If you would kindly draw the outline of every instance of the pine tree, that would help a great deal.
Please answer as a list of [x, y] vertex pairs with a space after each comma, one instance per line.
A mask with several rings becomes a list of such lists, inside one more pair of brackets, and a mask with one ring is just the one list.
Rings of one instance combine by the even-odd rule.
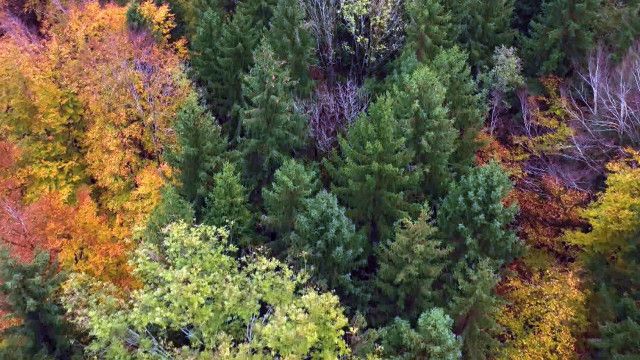
[[169, 163], [179, 171], [179, 192], [193, 207], [197, 220], [201, 218], [205, 197], [211, 185], [210, 180], [221, 161], [220, 157], [226, 147], [226, 142], [221, 135], [219, 127], [212, 116], [205, 111], [203, 107], [198, 104], [196, 96], [191, 96], [177, 114], [177, 122], [175, 126], [177, 137], [178, 148], [168, 154]]
[[421, 314], [418, 320], [416, 329], [412, 329], [409, 322], [397, 317], [392, 324], [381, 331], [382, 347], [386, 359], [402, 360], [423, 359], [456, 360], [461, 358], [461, 346], [460, 339], [452, 332], [453, 320], [440, 308], [433, 308]]
[[382, 244], [378, 255], [379, 269], [376, 275], [376, 284], [381, 294], [377, 297], [381, 302], [375, 309], [383, 314], [382, 319], [389, 319], [396, 316], [415, 321], [421, 313], [434, 305], [440, 298], [438, 291], [432, 285], [439, 277], [446, 263], [447, 256], [452, 249], [444, 247], [437, 234], [437, 230], [431, 223], [431, 212], [426, 204], [416, 220], [404, 219], [397, 223], [395, 239]]
[[445, 7], [452, 15], [452, 21], [458, 35], [458, 41], [468, 53], [472, 69], [477, 73], [489, 66], [495, 48], [501, 45], [508, 46], [512, 44], [516, 33], [511, 27], [514, 10], [514, 0], [446, 0]]
[[616, 306], [616, 318], [599, 326], [600, 334], [599, 338], [590, 340], [591, 345], [600, 351], [598, 353], [599, 358], [616, 359], [636, 359], [640, 357], [640, 309], [636, 300], [626, 297]]
[[594, 33], [597, 19], [599, 15], [600, 8], [598, 0], [552, 0], [543, 2], [542, 11], [536, 19], [531, 22], [530, 37], [524, 40], [525, 58], [529, 60], [527, 68], [529, 75], [541, 75], [552, 73], [564, 75], [569, 72], [573, 61], [577, 61], [580, 57], [585, 55], [594, 45]]
[[250, 243], [253, 220], [248, 207], [248, 195], [246, 190], [241, 183], [240, 175], [233, 164], [229, 163], [225, 163], [220, 171], [214, 177], [214, 185], [211, 191], [207, 194], [206, 203], [206, 213], [204, 217], [204, 223], [218, 227], [226, 226], [230, 231], [229, 237], [231, 241], [245, 246]]
[[450, 300], [450, 311], [456, 320], [456, 333], [460, 334], [463, 342], [463, 354], [465, 359], [476, 360], [482, 360], [490, 358], [494, 355], [499, 342], [494, 336], [499, 333], [499, 326], [495, 320], [495, 316], [504, 302], [494, 294], [494, 289], [500, 279], [495, 273], [493, 263], [488, 259], [483, 259], [473, 267], [469, 267], [463, 262], [459, 263], [454, 272], [455, 285], [451, 291]]
[[364, 254], [365, 240], [362, 234], [356, 232], [354, 225], [346, 215], [344, 208], [339, 205], [336, 196], [322, 189], [315, 197], [305, 200], [304, 210], [298, 213], [295, 220], [294, 231], [290, 238], [291, 246], [289, 253], [289, 258], [300, 267], [308, 268], [316, 282], [328, 289], [335, 290], [343, 301], [354, 296], [359, 296], [357, 286], [351, 276], [354, 270], [363, 265], [366, 258]]
[[291, 81], [288, 70], [282, 61], [277, 60], [268, 44], [262, 44], [255, 54], [255, 65], [246, 77], [243, 87], [243, 94], [246, 99], [247, 104], [242, 111], [242, 124], [246, 134], [241, 141], [240, 147], [245, 163], [245, 174], [254, 189], [258, 190], [270, 181], [274, 171], [288, 158], [304, 145], [304, 122], [302, 116], [296, 113], [291, 96], [295, 83]]
[[190, 225], [196, 217], [190, 204], [180, 195], [175, 187], [171, 185], [166, 185], [161, 192], [161, 199], [159, 203], [150, 214], [145, 228], [140, 234], [142, 241], [153, 244], [157, 244], [162, 238], [164, 229], [170, 224], [181, 220]]
[[55, 295], [65, 277], [63, 273], [58, 272], [58, 266], [56, 262], [51, 262], [49, 252], [39, 252], [31, 262], [22, 263], [13, 258], [6, 249], [0, 249], [0, 294], [3, 298], [3, 310], [7, 310], [11, 316], [19, 320], [16, 324], [0, 332], [4, 344], [0, 348], [0, 359], [68, 359], [72, 357], [73, 351], [70, 339], [71, 329], [64, 319], [64, 310], [57, 302]]
[[384, 96], [371, 105], [367, 114], [359, 117], [349, 130], [346, 137], [340, 136], [339, 140], [341, 156], [336, 156], [333, 162], [325, 163], [332, 177], [332, 190], [348, 209], [348, 213], [358, 226], [363, 227], [370, 241], [377, 242], [390, 236], [393, 223], [400, 218], [406, 216], [411, 207], [405, 194], [414, 187], [419, 179], [419, 174], [410, 170], [411, 153], [406, 147], [406, 141], [398, 127], [398, 122], [393, 113], [391, 96]]
[[298, 0], [279, 0], [275, 10], [270, 30], [267, 35], [267, 40], [271, 46], [276, 57], [281, 60], [285, 61], [290, 70], [292, 79], [298, 83], [295, 90], [298, 95], [305, 96], [309, 94], [313, 85], [308, 68], [316, 62], [315, 55], [315, 41], [305, 25], [305, 13]]
[[231, 140], [235, 140], [239, 134], [239, 126], [238, 115], [235, 110], [242, 105], [242, 79], [253, 65], [254, 61], [252, 53], [257, 46], [261, 35], [261, 30], [253, 26], [251, 18], [239, 9], [230, 20], [220, 14], [219, 10], [206, 10], [198, 23], [192, 46], [193, 59], [192, 63], [198, 79], [206, 88], [208, 102], [218, 119], [225, 122], [225, 128]]
[[483, 96], [479, 91], [476, 83], [471, 75], [471, 71], [467, 63], [467, 55], [456, 47], [438, 53], [430, 67], [436, 72], [441, 83], [446, 90], [445, 99], [445, 105], [449, 111], [448, 115], [454, 122], [454, 127], [458, 130], [459, 136], [454, 146], [455, 150], [450, 161], [457, 174], [463, 173], [474, 164], [476, 152], [481, 144], [477, 140], [477, 136], [484, 124], [486, 109]]
[[272, 20], [278, 0], [243, 0], [238, 3], [235, 11], [241, 12], [246, 15], [247, 15], [251, 22], [253, 28], [265, 30], [268, 29]]
[[438, 211], [438, 226], [444, 237], [455, 246], [454, 253], [457, 258], [465, 258], [470, 264], [486, 257], [500, 264], [511, 261], [521, 253], [522, 247], [520, 240], [509, 226], [513, 221], [517, 210], [517, 205], [504, 206], [503, 202], [507, 194], [511, 191], [512, 185], [508, 177], [495, 162], [485, 166], [474, 168], [457, 183], [452, 184]]
[[410, 0], [405, 2], [405, 10], [408, 16], [408, 22], [406, 26], [406, 35], [407, 37], [405, 47], [414, 53], [420, 62], [425, 62], [433, 58], [443, 49], [450, 48], [457, 35], [451, 23], [451, 14], [444, 7], [441, 0]]
[[414, 163], [420, 169], [422, 182], [420, 192], [434, 199], [444, 194], [450, 180], [451, 174], [449, 161], [454, 149], [458, 134], [452, 119], [448, 115], [444, 105], [446, 90], [442, 85], [434, 72], [425, 65], [420, 65], [413, 73], [403, 79], [394, 91], [396, 117], [407, 123], [408, 131], [407, 145], [414, 154]]
[[269, 228], [277, 233], [282, 237], [287, 237], [294, 228], [295, 220], [296, 215], [304, 210], [305, 201], [313, 196], [319, 188], [318, 175], [315, 170], [307, 168], [301, 163], [292, 159], [288, 159], [283, 164], [274, 174], [274, 179], [269, 188], [265, 188], [262, 192], [264, 201], [264, 206], [266, 211], [265, 224]]

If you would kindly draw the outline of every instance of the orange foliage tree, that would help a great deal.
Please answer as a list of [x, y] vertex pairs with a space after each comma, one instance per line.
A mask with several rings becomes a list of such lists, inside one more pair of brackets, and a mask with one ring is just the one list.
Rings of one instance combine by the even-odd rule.
[[169, 32], [176, 25], [166, 7], [145, 4], [141, 9], [152, 25], [149, 31], [131, 31], [126, 24], [126, 8], [111, 4], [101, 5], [97, 2], [67, 4], [63, 12], [52, 8], [41, 22], [43, 38], [29, 31], [18, 19], [0, 11], [0, 32], [9, 29], [0, 39], [0, 172], [0, 241], [9, 246], [15, 256], [27, 261], [38, 247], [55, 253], [64, 267], [128, 287], [133, 284], [127, 263], [133, 229], [144, 224], [148, 215], [160, 200], [160, 192], [170, 172], [163, 159], [164, 147], [174, 144], [173, 121], [177, 111], [194, 90], [183, 70], [184, 45], [182, 41], [169, 41]]
[[480, 135], [486, 146], [477, 153], [477, 163], [484, 163], [496, 159], [510, 175], [515, 186], [508, 199], [518, 202], [520, 210], [517, 217], [518, 234], [530, 248], [529, 254], [508, 266], [511, 271], [498, 287], [498, 291], [507, 301], [497, 321], [504, 327], [500, 338], [504, 345], [498, 357], [507, 359], [517, 357], [553, 359], [575, 358], [581, 349], [581, 336], [586, 330], [586, 295], [578, 275], [580, 269], [572, 264], [578, 249], [566, 241], [563, 235], [565, 231], [582, 228], [587, 225], [581, 217], [581, 211], [590, 199], [590, 194], [567, 185], [567, 178], [557, 171], [562, 168], [562, 155], [569, 145], [569, 140], [572, 134], [563, 105], [565, 101], [559, 93], [559, 80], [555, 78], [542, 79], [546, 94], [532, 96], [521, 94], [523, 121], [521, 128], [505, 129], [506, 136], [495, 138], [485, 133]]
[[143, 33], [132, 33], [126, 28], [125, 8], [109, 4], [102, 7], [96, 2], [91, 2], [79, 7], [71, 7], [65, 17], [51, 25], [47, 31], [52, 40], [48, 43], [48, 51], [62, 82], [76, 93], [84, 106], [87, 131], [83, 143], [89, 175], [95, 180], [95, 189], [100, 206], [112, 214], [118, 214], [125, 218], [133, 218], [137, 214], [126, 214], [127, 209], [141, 209], [147, 212], [151, 207], [132, 206], [129, 202], [137, 200], [131, 196], [138, 184], [139, 175], [150, 165], [160, 167], [164, 147], [174, 142], [171, 124], [177, 110], [193, 90], [182, 70], [179, 55], [163, 46], [158, 46], [151, 35]]

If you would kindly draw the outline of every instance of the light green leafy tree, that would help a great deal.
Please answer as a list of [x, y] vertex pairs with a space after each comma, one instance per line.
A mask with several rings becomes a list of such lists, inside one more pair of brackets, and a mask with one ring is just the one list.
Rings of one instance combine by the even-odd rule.
[[316, 358], [320, 359], [337, 358], [350, 352], [342, 338], [347, 321], [335, 295], [317, 292], [305, 286], [305, 278], [295, 273], [284, 264], [258, 255], [236, 258], [236, 247], [228, 243], [228, 230], [205, 225], [191, 227], [183, 223], [176, 223], [169, 228], [161, 244], [156, 245], [144, 243], [137, 249], [132, 263], [135, 274], [140, 281], [140, 288], [123, 297], [116, 296], [117, 290], [77, 274], [66, 287], [65, 302], [76, 323], [87, 330], [93, 340], [86, 349], [91, 354], [111, 359], [198, 358], [233, 359], [261, 359], [278, 357], [286, 359]]

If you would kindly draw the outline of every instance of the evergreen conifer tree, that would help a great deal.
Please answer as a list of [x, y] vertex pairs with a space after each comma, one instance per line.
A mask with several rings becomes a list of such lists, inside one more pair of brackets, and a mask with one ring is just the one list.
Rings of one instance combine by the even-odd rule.
[[458, 183], [452, 184], [438, 211], [438, 226], [445, 239], [449, 241], [455, 247], [454, 252], [456, 258], [465, 258], [470, 264], [487, 257], [500, 264], [509, 262], [521, 253], [522, 245], [520, 241], [509, 225], [513, 222], [517, 209], [516, 205], [504, 206], [503, 201], [512, 188], [511, 182], [508, 177], [495, 162], [488, 165], [475, 168], [461, 179]]
[[636, 300], [626, 297], [615, 307], [616, 317], [613, 321], [609, 321], [599, 325], [600, 334], [599, 338], [590, 340], [590, 342], [598, 351], [599, 358], [620, 359], [633, 359], [640, 358], [640, 310]]
[[379, 264], [379, 269], [376, 276], [376, 284], [381, 294], [376, 298], [381, 302], [376, 308], [382, 315], [383, 320], [398, 316], [415, 321], [421, 313], [428, 309], [438, 302], [441, 296], [433, 286], [434, 282], [438, 279], [445, 265], [451, 249], [443, 246], [442, 242], [438, 237], [437, 230], [431, 223], [431, 212], [426, 204], [416, 220], [404, 219], [397, 223], [395, 239], [381, 245], [378, 258]]
[[483, 95], [479, 92], [478, 87], [471, 74], [466, 54], [456, 47], [439, 52], [430, 66], [436, 72], [441, 83], [446, 90], [445, 97], [445, 105], [448, 110], [448, 115], [454, 122], [454, 126], [458, 131], [459, 135], [454, 146], [455, 150], [450, 161], [456, 173], [460, 174], [465, 172], [474, 164], [476, 152], [480, 146], [477, 136], [484, 124], [486, 109]]
[[440, 308], [433, 308], [422, 313], [418, 320], [416, 329], [412, 329], [409, 322], [397, 317], [392, 324], [381, 331], [382, 347], [386, 359], [402, 360], [425, 359], [456, 360], [461, 358], [461, 346], [460, 339], [452, 332], [453, 320]]
[[266, 216], [264, 220], [265, 224], [269, 228], [277, 233], [282, 237], [287, 237], [294, 228], [296, 215], [304, 211], [305, 201], [313, 196], [318, 189], [319, 185], [317, 180], [318, 176], [317, 172], [304, 166], [303, 164], [293, 159], [288, 159], [283, 164], [275, 173], [273, 183], [267, 188], [263, 189], [263, 197]]
[[245, 164], [245, 174], [253, 188], [258, 190], [270, 181], [275, 170], [288, 158], [295, 154], [304, 144], [304, 129], [305, 125], [302, 116], [295, 111], [291, 94], [295, 84], [290, 78], [288, 70], [283, 61], [277, 60], [269, 45], [263, 43], [255, 53], [255, 65], [246, 77], [243, 92], [247, 103], [242, 112], [242, 122], [245, 133], [240, 145]]
[[568, 73], [573, 61], [577, 61], [579, 56], [584, 56], [594, 45], [594, 34], [598, 13], [601, 9], [597, 0], [550, 0], [542, 3], [542, 11], [536, 19], [530, 23], [530, 37], [524, 40], [525, 59], [529, 59], [527, 68], [529, 75], [541, 75], [552, 73], [563, 75]]
[[450, 180], [451, 174], [449, 161], [458, 137], [458, 132], [454, 127], [453, 121], [448, 115], [444, 105], [446, 90], [442, 85], [434, 72], [425, 65], [418, 65], [417, 69], [410, 75], [404, 77], [399, 86], [395, 88], [394, 97], [396, 99], [395, 110], [397, 118], [405, 122], [408, 128], [407, 145], [412, 151], [414, 155], [414, 165], [417, 165], [421, 175], [422, 184], [419, 192], [432, 198], [438, 198], [444, 194]]
[[358, 289], [351, 276], [354, 270], [363, 265], [366, 259], [364, 252], [366, 242], [362, 234], [356, 232], [354, 225], [346, 215], [344, 208], [339, 205], [336, 196], [322, 189], [315, 197], [305, 200], [304, 209], [296, 217], [293, 233], [291, 239], [290, 259], [300, 267], [308, 268], [318, 283], [323, 285], [327, 288], [336, 291], [342, 300], [357, 295]]
[[58, 267], [55, 261], [51, 262], [49, 252], [38, 252], [31, 262], [22, 263], [13, 258], [6, 249], [0, 249], [0, 295], [3, 299], [3, 310], [8, 311], [11, 317], [18, 319], [17, 325], [11, 326], [0, 332], [3, 343], [0, 347], [0, 359], [70, 359], [73, 354], [72, 345], [70, 341], [71, 329], [64, 319], [64, 310], [57, 302], [55, 297], [64, 278], [64, 273], [58, 272]]
[[440, 51], [451, 47], [456, 37], [455, 30], [451, 23], [451, 15], [448, 10], [444, 7], [441, 0], [409, 0], [405, 2], [405, 9], [408, 16], [408, 22], [406, 26], [407, 39], [405, 47], [413, 51], [420, 62], [426, 62], [434, 58]]
[[216, 170], [220, 165], [220, 157], [226, 147], [226, 141], [221, 135], [219, 126], [211, 115], [206, 112], [204, 108], [197, 103], [197, 98], [192, 95], [178, 112], [175, 128], [177, 138], [178, 148], [168, 154], [169, 163], [178, 170], [179, 186], [179, 192], [193, 207], [197, 219], [201, 218], [205, 197], [211, 185], [210, 180]]
[[233, 164], [227, 162], [223, 165], [222, 170], [214, 176], [214, 185], [211, 191], [207, 194], [206, 203], [206, 213], [204, 217], [204, 223], [218, 227], [226, 226], [230, 230], [229, 239], [233, 242], [246, 246], [250, 243], [251, 235], [251, 229], [253, 222], [251, 214], [248, 207], [248, 195], [244, 187], [241, 182], [240, 175]]
[[304, 96], [310, 93], [313, 84], [308, 68], [316, 62], [315, 55], [315, 40], [305, 25], [305, 14], [298, 0], [279, 0], [271, 24], [271, 28], [267, 35], [267, 39], [273, 50], [276, 57], [286, 63], [289, 68], [292, 79], [297, 82], [295, 90], [296, 94]]
[[247, 15], [251, 22], [253, 28], [257, 29], [266, 30], [268, 29], [272, 20], [278, 0], [241, 0], [236, 7], [236, 11]]
[[449, 307], [451, 312], [456, 320], [455, 328], [457, 333], [461, 336], [463, 343], [463, 354], [465, 359], [478, 360], [484, 360], [493, 357], [500, 342], [495, 337], [499, 332], [499, 326], [495, 319], [496, 315], [500, 310], [503, 301], [494, 293], [494, 289], [500, 279], [495, 272], [494, 265], [490, 260], [485, 258], [472, 267], [468, 267], [466, 263], [459, 263], [454, 272], [455, 285], [453, 285], [449, 299]]
[[169, 224], [183, 220], [186, 224], [191, 224], [194, 220], [195, 216], [194, 212], [190, 204], [180, 195], [175, 187], [171, 185], [166, 185], [161, 191], [161, 200], [151, 213], [148, 220], [145, 228], [141, 234], [142, 241], [154, 244], [158, 244], [163, 236], [163, 231]]
[[346, 207], [350, 216], [358, 226], [363, 227], [370, 241], [377, 242], [390, 236], [392, 231], [392, 226], [395, 221], [407, 215], [411, 207], [407, 199], [407, 192], [414, 188], [419, 178], [419, 173], [409, 167], [413, 154], [406, 148], [406, 140], [402, 135], [393, 112], [391, 96], [384, 96], [371, 105], [367, 114], [359, 117], [349, 130], [348, 135], [339, 137], [340, 151], [341, 155], [335, 157], [333, 162], [327, 162], [327, 167], [332, 177], [332, 190]]
[[261, 30], [253, 26], [251, 18], [240, 9], [231, 18], [221, 15], [220, 10], [209, 9], [205, 11], [198, 23], [192, 45], [192, 63], [198, 79], [205, 86], [208, 102], [218, 119], [225, 122], [225, 128], [230, 138], [235, 141], [239, 134], [239, 124], [237, 110], [242, 104], [242, 79], [253, 65], [254, 61], [252, 53], [259, 43]]
[[514, 0], [446, 0], [445, 7], [452, 15], [452, 22], [456, 28], [457, 40], [468, 53], [471, 67], [476, 73], [487, 68], [496, 47], [503, 45], [508, 47], [514, 42], [515, 32], [511, 27], [514, 10]]

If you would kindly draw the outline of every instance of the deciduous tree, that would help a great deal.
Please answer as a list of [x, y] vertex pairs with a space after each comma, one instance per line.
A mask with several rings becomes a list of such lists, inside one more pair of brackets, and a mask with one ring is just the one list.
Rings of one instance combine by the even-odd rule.
[[342, 337], [347, 322], [336, 296], [304, 288], [304, 280], [282, 263], [257, 255], [246, 258], [235, 258], [236, 248], [228, 242], [227, 230], [204, 225], [191, 228], [182, 222], [172, 225], [160, 244], [141, 244], [134, 258], [135, 275], [142, 281], [140, 289], [127, 295], [124, 301], [112, 295], [113, 290], [77, 276], [66, 288], [65, 296], [67, 309], [73, 314], [87, 314], [75, 318], [76, 323], [86, 328], [92, 336], [92, 343], [85, 349], [90, 353], [112, 358], [146, 356], [151, 353], [178, 357], [211, 356], [224, 359], [257, 359], [277, 355], [287, 358], [319, 357], [334, 358], [346, 355], [349, 351]]

